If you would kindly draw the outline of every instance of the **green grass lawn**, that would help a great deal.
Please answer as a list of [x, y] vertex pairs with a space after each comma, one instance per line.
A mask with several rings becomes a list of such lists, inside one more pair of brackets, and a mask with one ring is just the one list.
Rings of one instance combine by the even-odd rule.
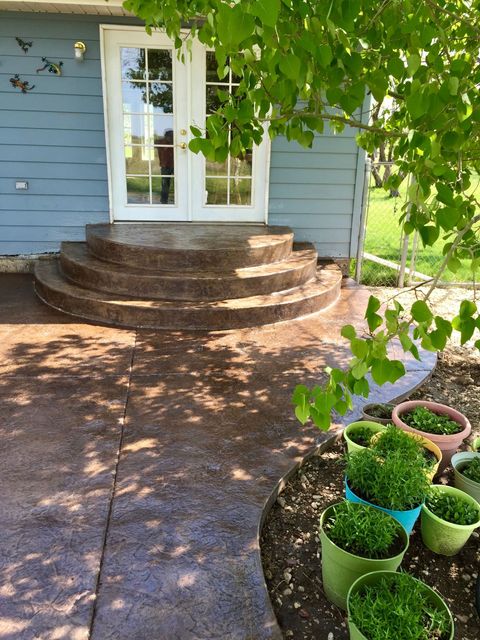
[[[401, 248], [400, 244], [401, 236], [399, 221], [406, 194], [405, 182], [400, 189], [400, 195], [395, 198], [390, 197], [389, 193], [382, 189], [370, 187], [367, 226], [365, 241], [365, 251], [385, 259], [400, 263]], [[442, 260], [442, 245], [441, 238], [433, 247], [424, 247], [419, 237], [415, 270], [428, 276], [433, 276], [440, 265]], [[392, 286], [397, 282], [395, 272], [365, 259], [362, 271], [362, 281], [366, 284]], [[443, 280], [454, 282], [472, 282], [472, 274], [466, 262], [455, 274], [447, 270], [443, 276]], [[413, 239], [410, 235], [407, 267], [410, 267]]]

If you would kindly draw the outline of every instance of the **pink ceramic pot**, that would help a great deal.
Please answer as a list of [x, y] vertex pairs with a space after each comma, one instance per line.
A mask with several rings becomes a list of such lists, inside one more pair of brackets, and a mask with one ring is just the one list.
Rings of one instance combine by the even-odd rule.
[[[427, 438], [436, 444], [442, 452], [443, 457], [439, 469], [441, 473], [450, 463], [451, 457], [457, 450], [465, 438], [467, 438], [471, 431], [471, 426], [469, 420], [460, 412], [448, 406], [434, 402], [419, 400], [417, 401], [408, 401], [398, 404], [395, 408], [392, 414], [392, 419], [395, 425], [407, 431]], [[401, 415], [414, 410], [417, 406], [422, 406], [439, 415], [445, 415], [456, 422], [464, 428], [461, 431], [452, 435], [439, 435], [426, 432], [420, 431], [409, 426], [401, 420]]]

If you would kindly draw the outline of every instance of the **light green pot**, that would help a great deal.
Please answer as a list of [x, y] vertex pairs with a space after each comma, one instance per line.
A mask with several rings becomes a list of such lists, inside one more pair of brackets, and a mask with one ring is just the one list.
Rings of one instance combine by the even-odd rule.
[[461, 490], [449, 486], [441, 485], [432, 485], [432, 488], [437, 489], [444, 493], [457, 496], [467, 501], [477, 508], [478, 518], [477, 522], [471, 525], [461, 525], [450, 523], [440, 518], [433, 513], [424, 505], [422, 509], [421, 518], [421, 533], [423, 542], [429, 549], [435, 553], [447, 556], [451, 556], [457, 554], [467, 542], [475, 528], [480, 527], [480, 506], [476, 500]]
[[[350, 589], [347, 598], [348, 624], [350, 636], [350, 640], [370, 640], [358, 628], [352, 620], [350, 608], [350, 599], [352, 595], [360, 590], [365, 585], [373, 585], [381, 579], [396, 575], [396, 572], [386, 571], [378, 571], [366, 574], [357, 579]], [[440, 611], [445, 611], [450, 619], [451, 627], [451, 632], [447, 640], [454, 640], [454, 623], [452, 615], [449, 608], [440, 595], [424, 583], [411, 576], [411, 580], [420, 583], [425, 590], [428, 600]]]
[[468, 462], [476, 458], [480, 460], [480, 453], [474, 452], [463, 452], [455, 454], [452, 458], [452, 465], [454, 469], [455, 483], [455, 487], [460, 490], [463, 491], [472, 497], [480, 504], [480, 483], [474, 481], [464, 476], [462, 472]]
[[346, 442], [347, 446], [347, 450], [349, 454], [357, 452], [365, 448], [365, 447], [351, 440], [350, 435], [360, 428], [364, 429], [366, 427], [372, 434], [379, 433], [385, 431], [386, 427], [380, 424], [375, 422], [365, 421], [359, 421], [351, 423], [347, 426], [343, 432], [343, 436]]
[[350, 588], [357, 578], [369, 572], [383, 570], [396, 571], [402, 561], [409, 544], [409, 537], [402, 526], [403, 547], [402, 551], [394, 557], [383, 559], [374, 559], [364, 558], [350, 553], [335, 545], [328, 537], [324, 529], [324, 523], [338, 503], [329, 507], [322, 513], [320, 521], [320, 536], [322, 552], [322, 574], [323, 588], [327, 599], [342, 609], [347, 609], [347, 595]]

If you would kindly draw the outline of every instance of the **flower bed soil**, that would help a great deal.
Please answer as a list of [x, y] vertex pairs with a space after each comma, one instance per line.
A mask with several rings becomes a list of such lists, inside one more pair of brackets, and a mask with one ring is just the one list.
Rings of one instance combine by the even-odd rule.
[[[323, 593], [321, 577], [321, 553], [318, 537], [318, 524], [321, 513], [329, 505], [343, 498], [343, 455], [345, 448], [342, 440], [325, 453], [308, 461], [289, 482], [267, 517], [262, 533], [261, 544], [264, 570], [272, 603], [285, 637], [297, 640], [346, 640], [348, 636], [345, 613], [327, 601]], [[456, 640], [478, 640], [480, 636], [480, 621], [474, 605], [475, 585], [480, 565], [479, 530], [475, 531], [467, 544], [458, 555], [450, 558], [433, 554], [423, 546], [417, 522], [402, 568], [440, 592], [452, 610], [456, 625]], [[474, 352], [458, 347], [451, 347], [440, 357], [438, 366], [431, 379], [412, 399], [430, 399], [456, 407], [470, 419], [473, 429], [469, 442], [480, 433], [480, 359]], [[453, 485], [453, 471], [449, 467], [440, 480]]]

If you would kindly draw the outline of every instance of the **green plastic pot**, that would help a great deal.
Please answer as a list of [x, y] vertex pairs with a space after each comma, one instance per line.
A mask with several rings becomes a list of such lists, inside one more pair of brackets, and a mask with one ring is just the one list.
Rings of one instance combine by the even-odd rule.
[[471, 503], [477, 510], [478, 514], [478, 518], [477, 522], [471, 525], [459, 525], [448, 522], [440, 518], [430, 511], [424, 503], [421, 515], [421, 533], [424, 544], [433, 552], [441, 555], [450, 556], [457, 554], [466, 543], [475, 529], [480, 526], [480, 506], [476, 500], [464, 492], [456, 488], [444, 485], [432, 485], [432, 488], [439, 490], [443, 493], [457, 496]]
[[361, 445], [351, 440], [350, 435], [360, 428], [364, 429], [366, 427], [370, 432], [371, 430], [372, 435], [385, 431], [386, 427], [380, 424], [375, 422], [365, 421], [359, 421], [348, 424], [344, 431], [343, 436], [347, 445], [347, 450], [349, 454], [357, 452], [365, 448]]
[[355, 555], [340, 548], [330, 540], [324, 529], [324, 523], [338, 503], [328, 507], [321, 515], [320, 524], [320, 536], [322, 552], [322, 573], [323, 589], [328, 600], [344, 610], [347, 608], [347, 594], [352, 584], [361, 576], [369, 572], [383, 570], [396, 571], [401, 563], [409, 544], [409, 536], [402, 526], [403, 549], [400, 553], [390, 558], [384, 559], [370, 559]]
[[[347, 600], [348, 624], [350, 640], [370, 640], [358, 628], [352, 620], [350, 608], [350, 599], [352, 595], [360, 590], [365, 585], [372, 585], [384, 578], [391, 576], [395, 576], [397, 572], [385, 571], [378, 571], [366, 574], [357, 579], [351, 587], [348, 593]], [[445, 611], [450, 619], [451, 627], [451, 632], [447, 640], [454, 640], [454, 621], [450, 610], [445, 602], [440, 595], [423, 582], [418, 580], [410, 575], [411, 580], [420, 583], [424, 589], [429, 601], [440, 611]]]
[[480, 483], [474, 481], [468, 477], [464, 476], [462, 472], [468, 462], [476, 458], [480, 458], [480, 453], [474, 452], [462, 452], [455, 454], [452, 458], [452, 465], [454, 469], [455, 483], [455, 487], [460, 490], [463, 491], [472, 497], [480, 504]]

